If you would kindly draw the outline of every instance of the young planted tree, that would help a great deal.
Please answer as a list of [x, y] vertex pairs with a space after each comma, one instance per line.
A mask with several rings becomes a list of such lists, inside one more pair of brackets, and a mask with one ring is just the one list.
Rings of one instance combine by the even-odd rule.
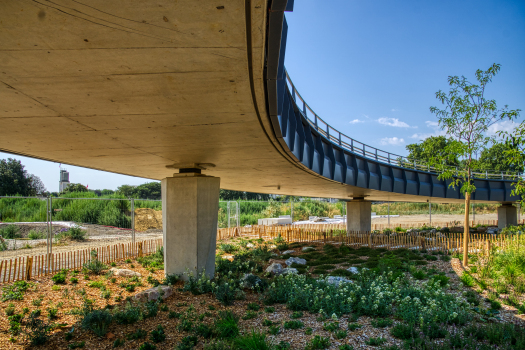
[[[488, 128], [492, 125], [504, 119], [512, 119], [518, 114], [520, 110], [508, 110], [507, 106], [498, 110], [496, 101], [485, 98], [485, 88], [500, 69], [500, 64], [494, 64], [485, 71], [478, 69], [475, 74], [477, 83], [471, 83], [463, 76], [448, 76], [448, 82], [451, 88], [448, 94], [440, 90], [436, 93], [436, 97], [446, 108], [440, 109], [432, 106], [429, 110], [438, 117], [439, 125], [454, 142], [449, 143], [446, 147], [445, 151], [433, 157], [431, 162], [440, 174], [439, 178], [449, 180], [451, 188], [460, 187], [460, 191], [465, 194], [465, 211], [463, 245], [463, 264], [468, 266], [469, 213], [471, 195], [475, 189], [472, 173], [477, 165], [476, 155], [483, 151], [492, 140], [487, 134]], [[453, 157], [459, 158], [460, 162], [455, 164]]]
[[[506, 148], [504, 152], [507, 164], [511, 166], [519, 173], [523, 175], [525, 171], [525, 121], [522, 121], [511, 133], [505, 132], [500, 132], [499, 135], [504, 137]], [[513, 184], [514, 187], [511, 194], [520, 197], [520, 201], [521, 207], [525, 207], [525, 178], [517, 176], [518, 181]]]

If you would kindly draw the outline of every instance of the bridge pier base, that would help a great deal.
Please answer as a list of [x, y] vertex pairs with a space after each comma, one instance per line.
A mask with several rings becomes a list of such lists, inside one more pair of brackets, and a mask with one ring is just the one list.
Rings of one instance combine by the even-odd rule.
[[[204, 270], [209, 277], [213, 277], [215, 268], [216, 237], [217, 233], [220, 178], [207, 176], [196, 173], [181, 173], [161, 180], [164, 256], [164, 266], [166, 274], [182, 274], [189, 271], [195, 275], [200, 273]], [[185, 274], [182, 279], [188, 279]]]
[[517, 207], [516, 207], [509, 203], [503, 203], [502, 206], [498, 207], [497, 211], [498, 217], [498, 228], [501, 229], [511, 225], [517, 225], [518, 222], [517, 217]]
[[347, 202], [347, 232], [355, 231], [364, 232], [371, 231], [371, 205], [372, 203], [361, 198], [355, 198], [351, 201]]

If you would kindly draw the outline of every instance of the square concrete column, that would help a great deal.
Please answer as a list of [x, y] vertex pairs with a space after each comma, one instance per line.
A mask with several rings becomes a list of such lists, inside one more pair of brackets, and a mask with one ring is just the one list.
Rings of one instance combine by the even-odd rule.
[[196, 274], [201, 273], [204, 269], [209, 277], [213, 277], [215, 268], [216, 236], [217, 232], [220, 178], [191, 173], [185, 174], [176, 174], [172, 177], [163, 179], [161, 183], [162, 195], [162, 206], [165, 274], [182, 274], [188, 270]]
[[517, 225], [518, 222], [517, 217], [517, 207], [516, 207], [511, 204], [503, 204], [502, 206], [498, 207], [497, 211], [498, 217], [498, 228], [501, 229], [511, 225]]
[[362, 200], [353, 200], [348, 202], [347, 203], [347, 232], [354, 231], [361, 231], [359, 232], [371, 231], [371, 202]]

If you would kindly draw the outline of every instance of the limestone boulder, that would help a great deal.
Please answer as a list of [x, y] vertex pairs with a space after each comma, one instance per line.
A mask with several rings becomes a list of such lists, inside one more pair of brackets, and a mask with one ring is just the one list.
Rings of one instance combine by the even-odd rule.
[[139, 293], [134, 296], [135, 299], [138, 300], [145, 302], [150, 301], [155, 301], [159, 299], [160, 298], [165, 299], [169, 297], [172, 293], [172, 287], [163, 285], [159, 285], [159, 286], [148, 289], [143, 291]]
[[283, 252], [282, 251], [282, 255], [292, 254], [296, 252], [293, 250], [287, 250]]
[[271, 273], [275, 275], [281, 274], [283, 269], [282, 265], [279, 263], [273, 263], [267, 267], [265, 271], [269, 273]]
[[304, 265], [306, 264], [306, 260], [298, 257], [291, 257], [285, 261], [285, 263], [287, 266], [291, 266], [294, 263], [302, 265]]
[[352, 281], [343, 277], [335, 276], [330, 276], [326, 278], [326, 283], [338, 286], [344, 283], [353, 283]]
[[304, 252], [308, 252], [313, 251], [316, 249], [313, 247], [303, 247], [302, 250]]
[[350, 267], [346, 270], [349, 271], [351, 273], [356, 274], [360, 273], [359, 272], [358, 268], [354, 266]]
[[281, 274], [285, 275], [290, 274], [297, 274], [298, 272], [299, 271], [295, 268], [284, 268], [281, 273]]
[[110, 270], [115, 276], [126, 277], [141, 276], [141, 274], [132, 270], [127, 269], [123, 269], [111, 268]]

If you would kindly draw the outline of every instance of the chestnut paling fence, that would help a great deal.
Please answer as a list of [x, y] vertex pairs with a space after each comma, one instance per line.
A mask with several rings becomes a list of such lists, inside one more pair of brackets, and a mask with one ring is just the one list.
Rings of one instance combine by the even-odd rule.
[[142, 257], [156, 252], [158, 248], [162, 247], [162, 239], [153, 239], [134, 242], [120, 243], [92, 248], [76, 250], [67, 252], [54, 253], [20, 257], [0, 261], [0, 283], [7, 283], [19, 280], [29, 280], [36, 277], [47, 275], [54, 274], [63, 269], [80, 269], [87, 262], [92, 259], [92, 252], [96, 251], [96, 258], [100, 261], [106, 263], [132, 258]]
[[[381, 234], [370, 232], [347, 232], [342, 225], [335, 224], [331, 225], [305, 225], [259, 226], [227, 228], [217, 230], [217, 241], [237, 238], [271, 240], [279, 239], [289, 243], [345, 244], [356, 249], [361, 247], [380, 248], [390, 250], [403, 248], [408, 249], [422, 249], [452, 253], [463, 252], [463, 233], [422, 233], [418, 232], [386, 234]], [[0, 283], [7, 283], [19, 280], [29, 280], [36, 277], [54, 274], [63, 269], [79, 269], [92, 258], [92, 251], [96, 252], [97, 259], [106, 263], [153, 254], [163, 245], [163, 240], [159, 238], [134, 242], [120, 243], [92, 248], [63, 252], [20, 257], [0, 261]], [[511, 245], [520, 243], [520, 238], [524, 235], [514, 235], [471, 233], [469, 237], [469, 253], [476, 254], [487, 254], [495, 247], [505, 249]]]

